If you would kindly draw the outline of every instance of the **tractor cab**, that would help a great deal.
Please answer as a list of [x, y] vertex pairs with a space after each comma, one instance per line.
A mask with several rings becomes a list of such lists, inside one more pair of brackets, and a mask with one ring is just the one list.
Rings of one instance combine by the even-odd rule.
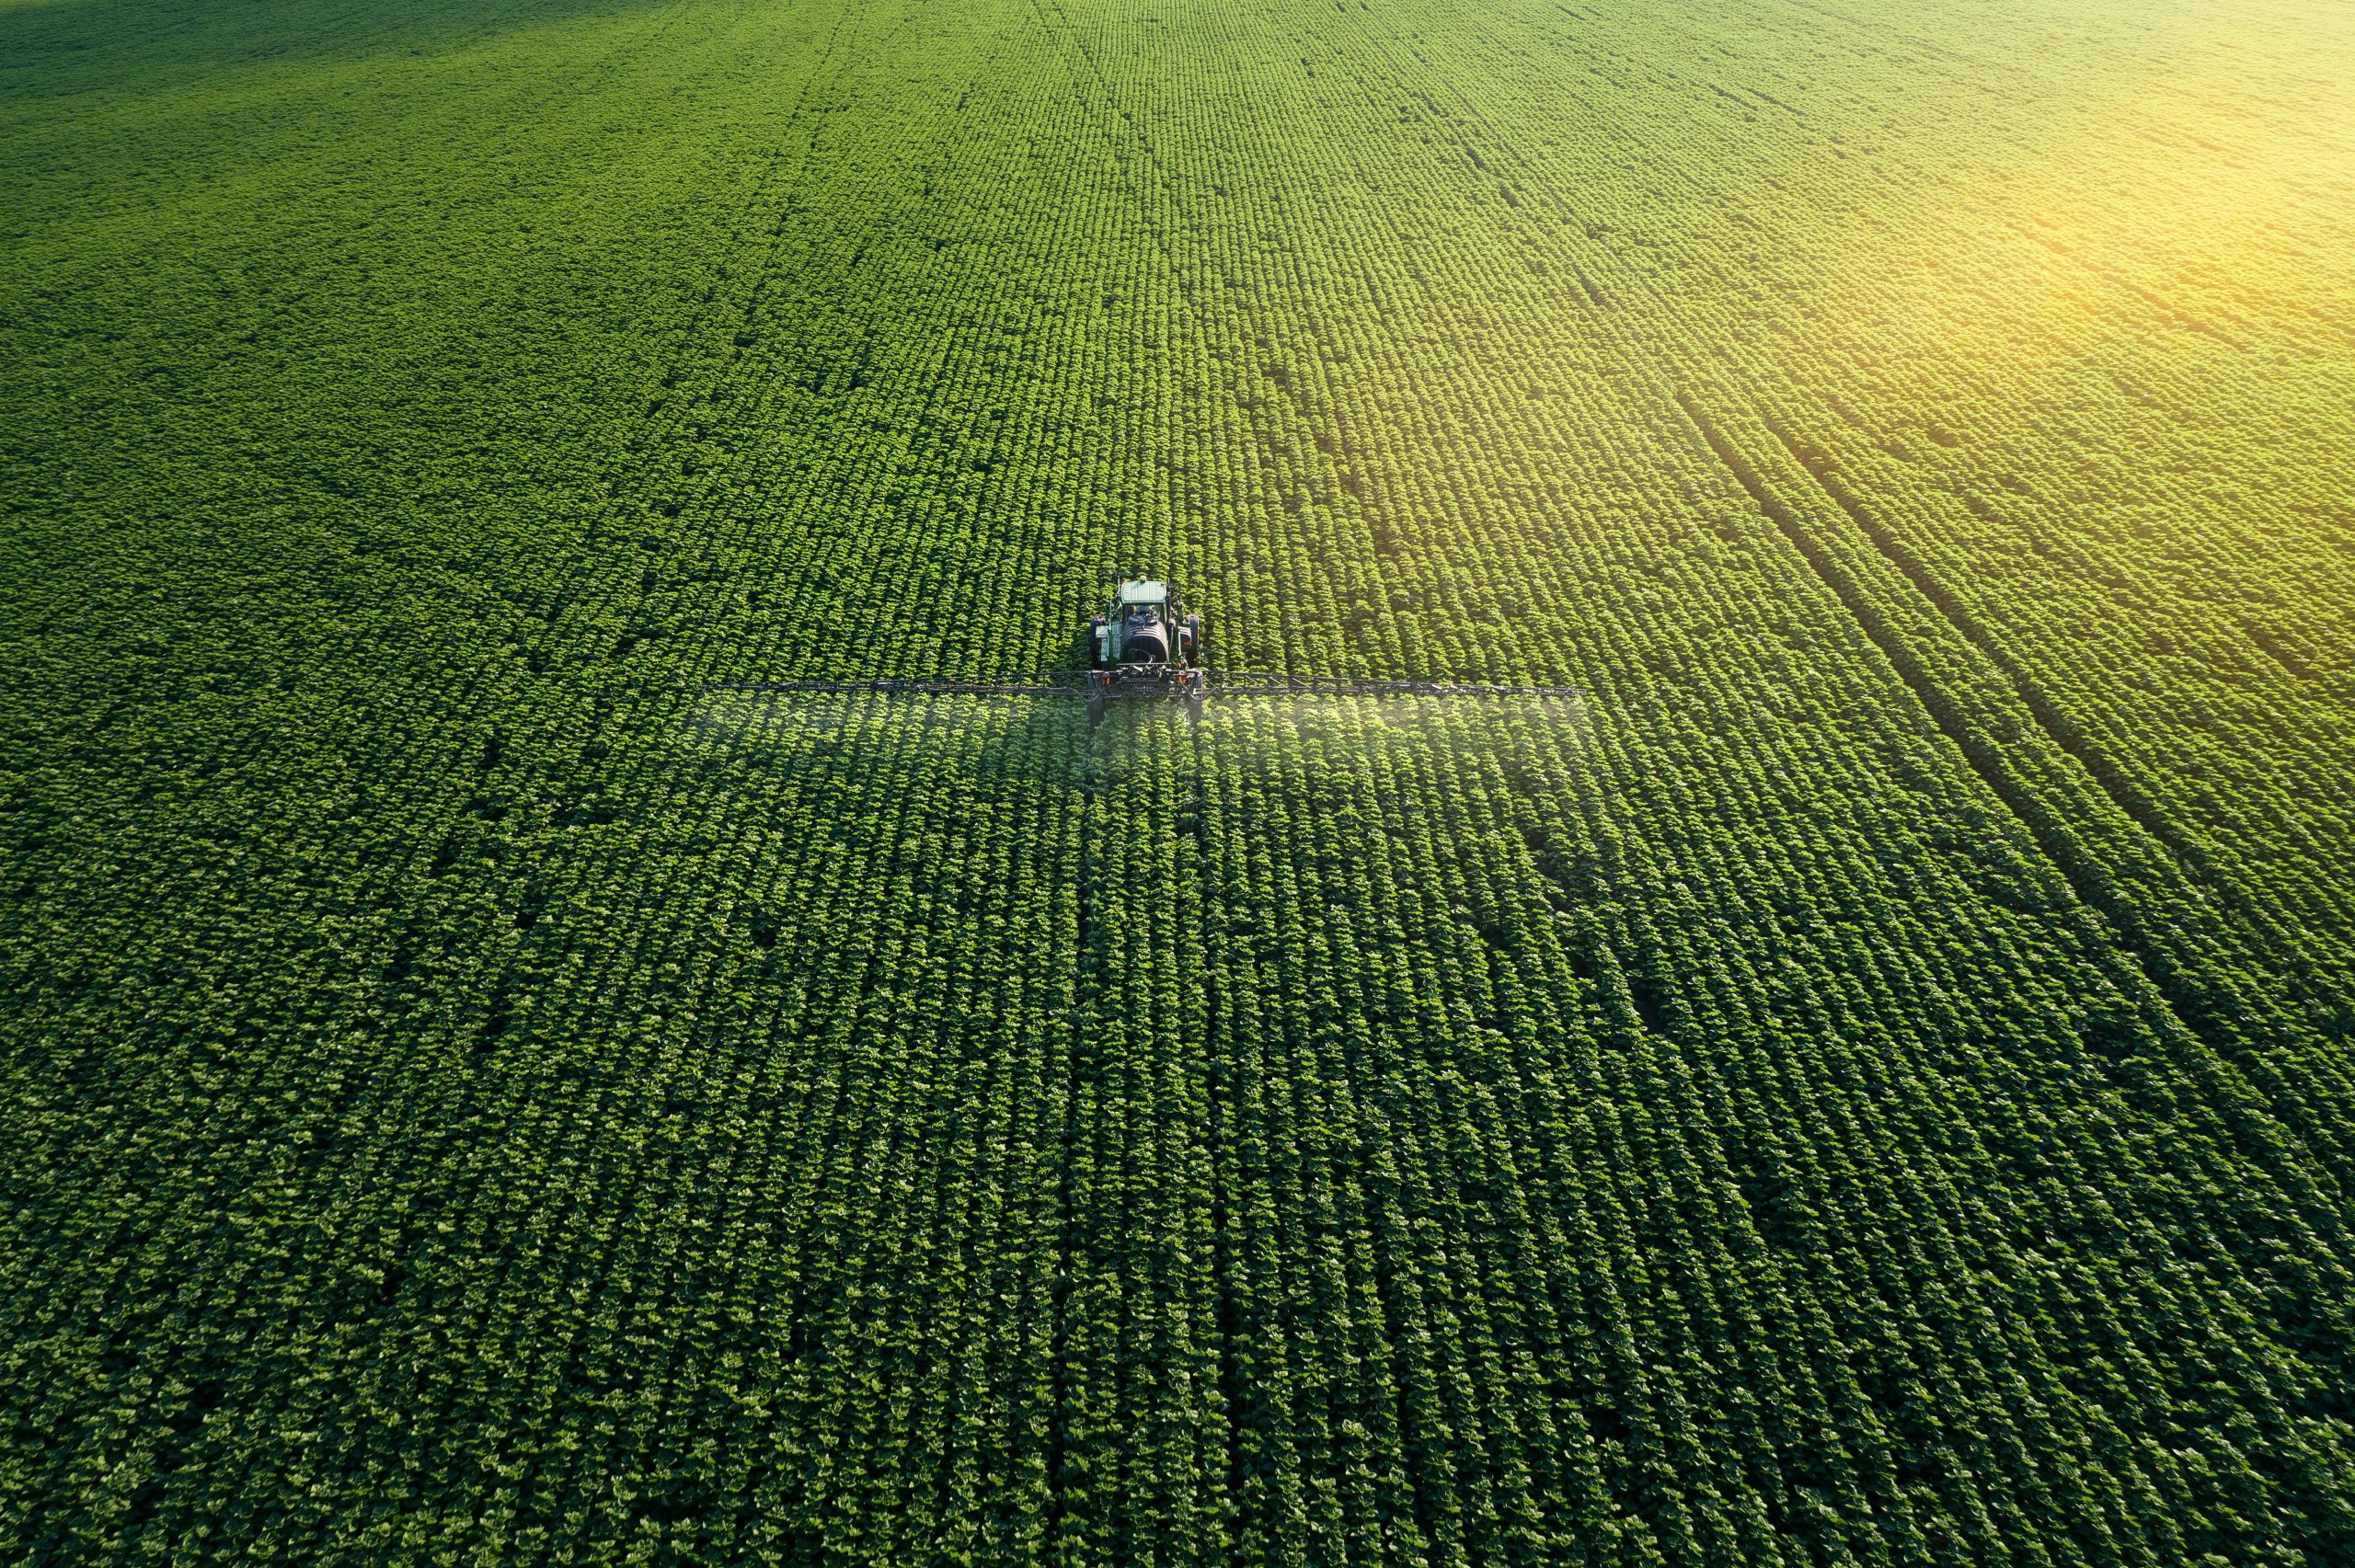
[[1198, 618], [1181, 614], [1167, 583], [1156, 580], [1127, 579], [1120, 582], [1106, 612], [1093, 618], [1094, 665], [1100, 670], [1129, 666], [1183, 666], [1191, 663], [1199, 634]]
[[1087, 683], [1087, 712], [1091, 722], [1101, 719], [1106, 699], [1114, 694], [1178, 696], [1186, 701], [1189, 714], [1198, 719], [1208, 680], [1198, 665], [1201, 641], [1200, 617], [1186, 612], [1177, 594], [1165, 580], [1122, 579], [1106, 611], [1090, 619], [1091, 667]]

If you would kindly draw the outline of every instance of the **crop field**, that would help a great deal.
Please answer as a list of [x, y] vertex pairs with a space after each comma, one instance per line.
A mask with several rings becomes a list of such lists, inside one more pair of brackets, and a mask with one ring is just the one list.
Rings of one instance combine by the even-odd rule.
[[[0, 0], [0, 1560], [14, 1562], [2074, 1565], [2324, 1568], [2355, 1557], [2355, 10], [2320, 0]], [[1116, 705], [1098, 727], [1067, 697], [762, 692], [731, 682], [1068, 670], [1119, 573], [1180, 584], [1219, 669], [1568, 688], [1547, 697], [1317, 696]]]

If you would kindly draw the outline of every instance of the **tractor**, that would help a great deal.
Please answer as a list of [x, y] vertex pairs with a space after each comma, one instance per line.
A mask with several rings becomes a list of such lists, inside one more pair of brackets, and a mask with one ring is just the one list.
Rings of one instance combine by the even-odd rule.
[[1107, 610], [1092, 617], [1090, 624], [1091, 661], [1086, 690], [1086, 713], [1091, 724], [1101, 721], [1108, 700], [1114, 695], [1161, 695], [1181, 697], [1191, 718], [1199, 720], [1207, 686], [1206, 673], [1199, 663], [1202, 644], [1200, 618], [1185, 611], [1180, 597], [1164, 580], [1121, 579]]

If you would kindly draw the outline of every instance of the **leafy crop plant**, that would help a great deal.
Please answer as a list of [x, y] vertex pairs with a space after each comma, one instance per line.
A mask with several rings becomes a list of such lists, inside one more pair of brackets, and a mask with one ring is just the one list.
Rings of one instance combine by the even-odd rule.
[[[502, 0], [502, 4], [23, 0], [0, 6], [0, 1554], [11, 1562], [2326, 1566], [2355, 1561], [2352, 862], [2355, 36], [2322, 2], [1490, 0]], [[1556, 689], [1472, 703], [1320, 690], [1183, 707], [922, 690], [1010, 670], [1078, 672], [1108, 571], [1179, 582], [1223, 668], [1320, 681]]]

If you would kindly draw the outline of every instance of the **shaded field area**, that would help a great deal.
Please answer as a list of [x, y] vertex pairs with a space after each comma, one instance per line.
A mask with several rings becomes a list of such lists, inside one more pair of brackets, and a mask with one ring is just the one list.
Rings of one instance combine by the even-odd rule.
[[[2320, 4], [1734, 6], [851, 0], [377, 6], [51, 0], [0, 7], [0, 1550], [24, 1561], [431, 1560], [844, 1562], [2337, 1563], [2355, 1555], [2355, 900], [2348, 762], [2355, 738], [2355, 27]], [[1576, 688], [1579, 699], [1332, 698], [1120, 707], [1093, 730], [1071, 700], [714, 691], [715, 683], [1068, 670], [1109, 572], [1178, 581], [1228, 669]]]

